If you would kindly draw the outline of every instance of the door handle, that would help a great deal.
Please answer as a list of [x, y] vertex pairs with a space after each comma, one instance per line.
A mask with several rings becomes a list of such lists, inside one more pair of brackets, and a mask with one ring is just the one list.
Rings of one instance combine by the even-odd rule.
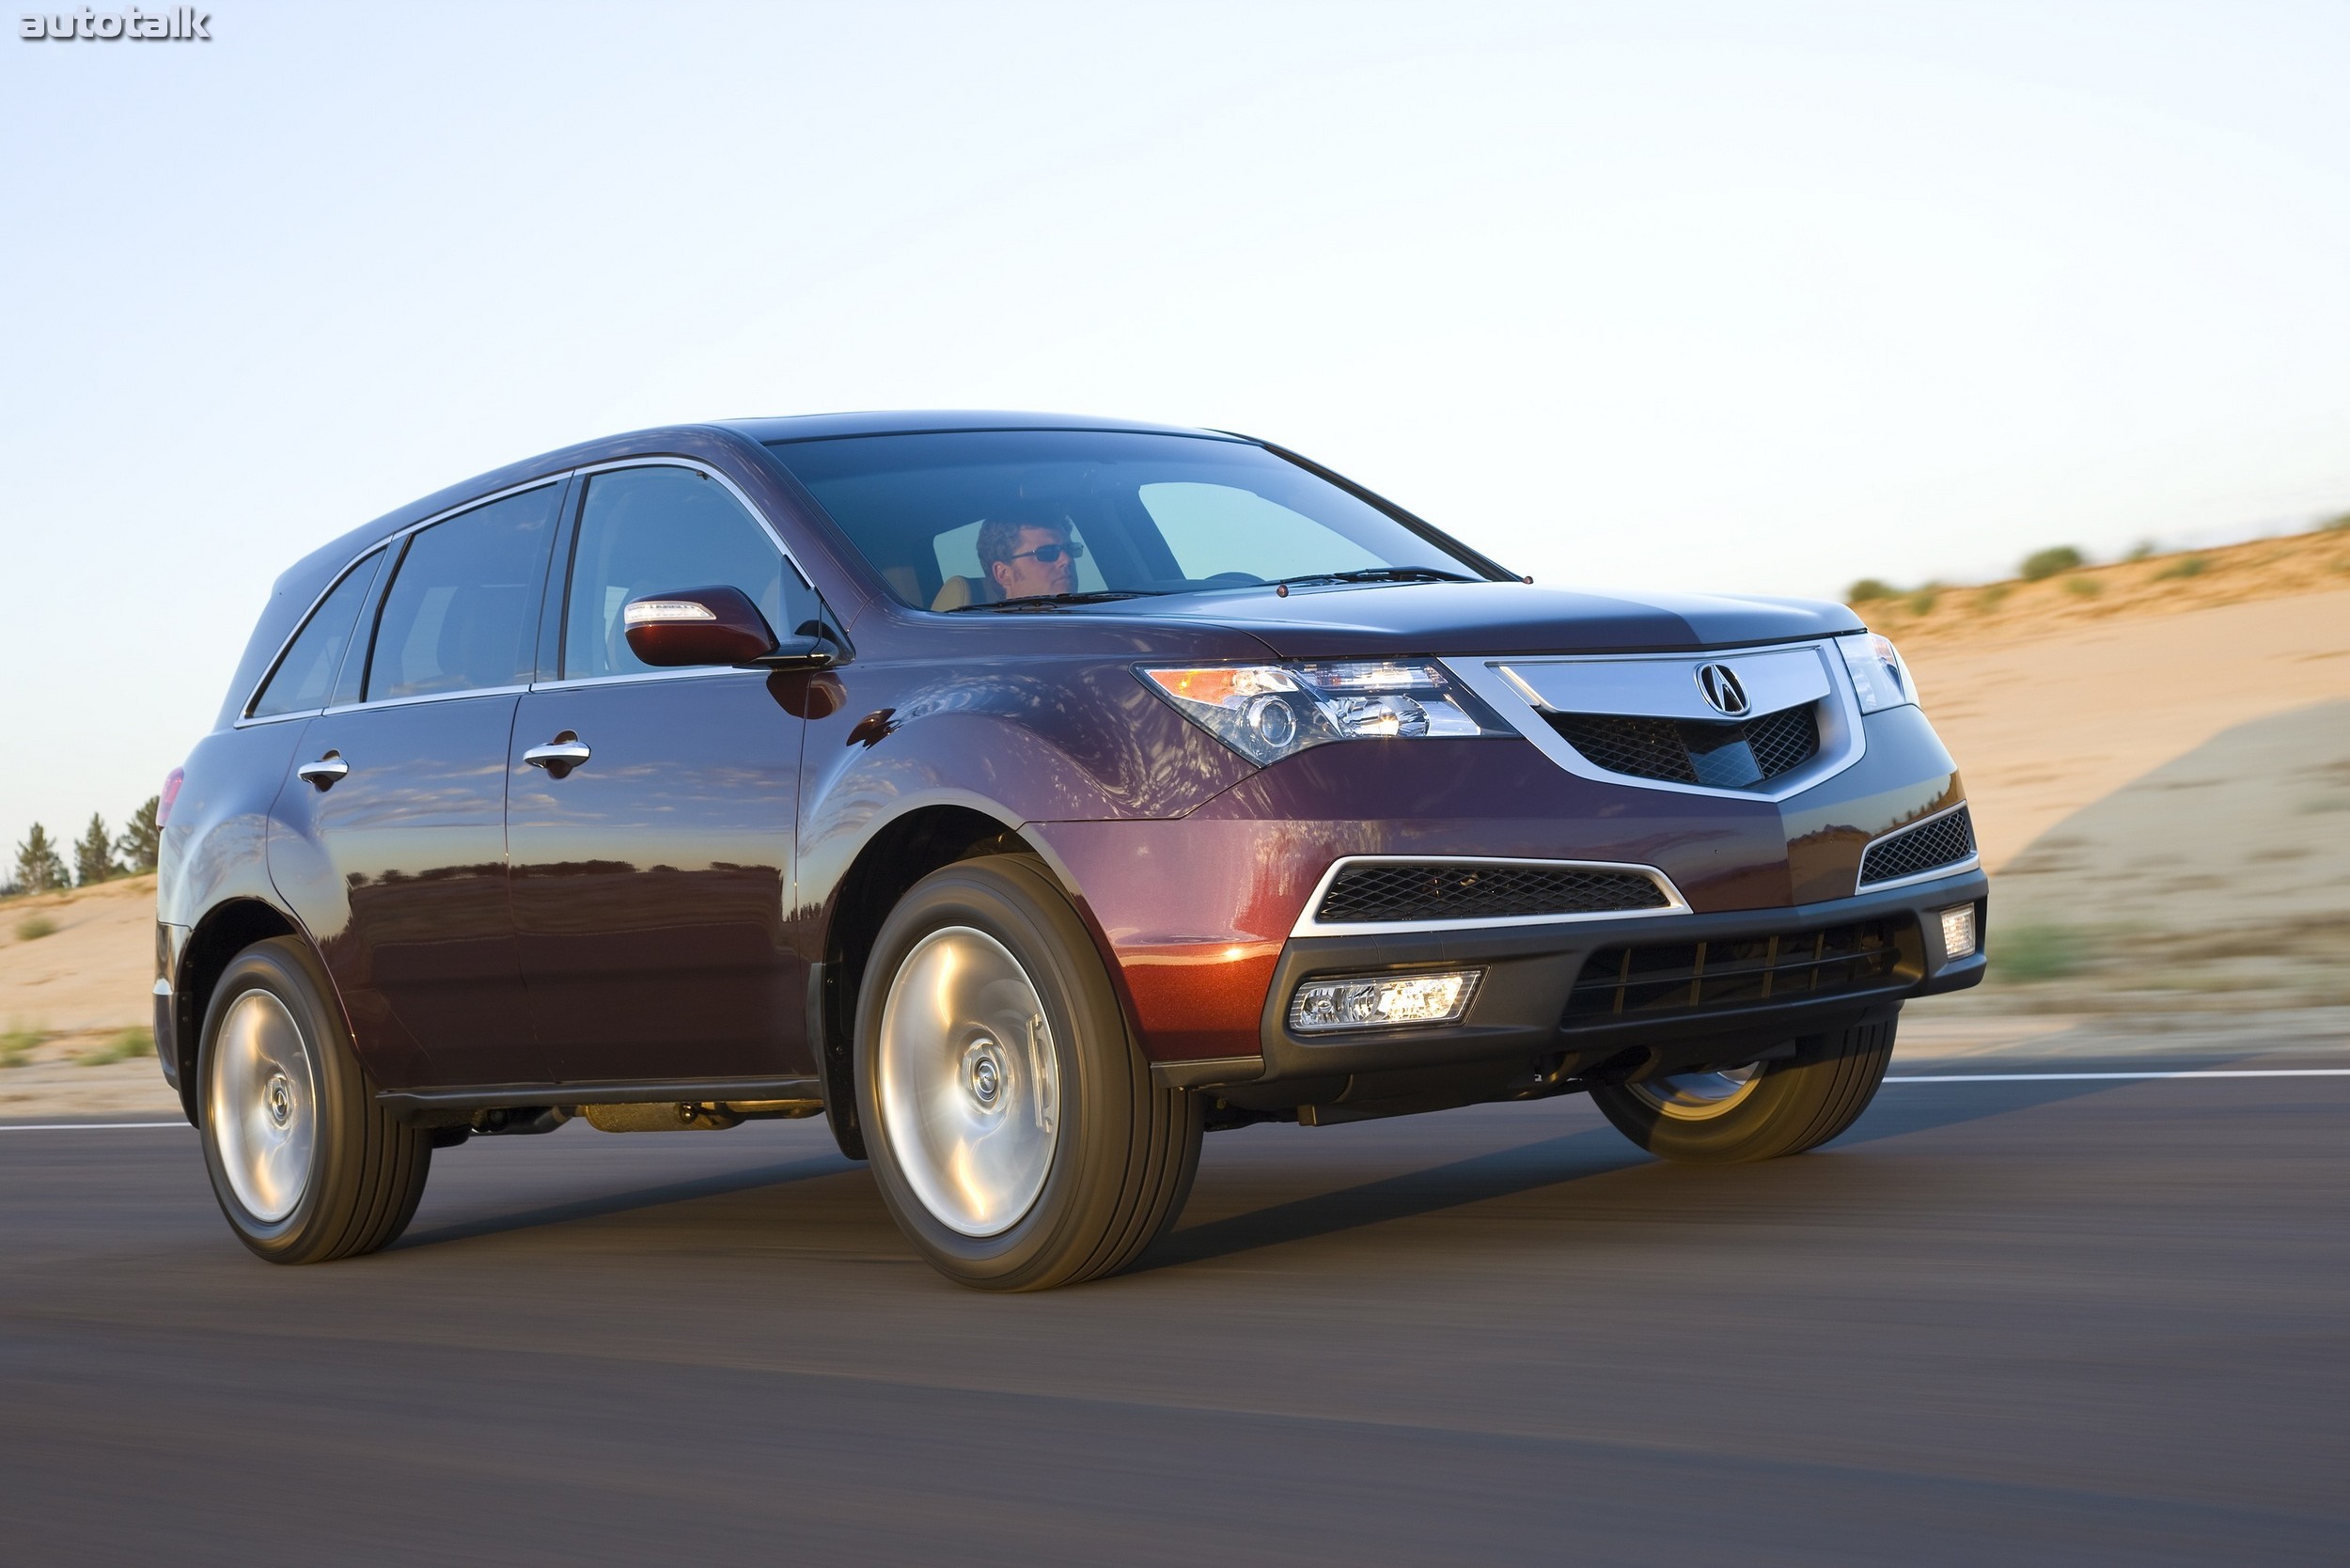
[[529, 748], [524, 754], [524, 761], [545, 770], [554, 777], [560, 778], [572, 769], [587, 762], [593, 756], [590, 747], [579, 740], [573, 732], [566, 731], [550, 743]]
[[302, 764], [296, 770], [296, 776], [323, 792], [350, 773], [350, 766], [337, 751], [328, 750], [321, 759]]

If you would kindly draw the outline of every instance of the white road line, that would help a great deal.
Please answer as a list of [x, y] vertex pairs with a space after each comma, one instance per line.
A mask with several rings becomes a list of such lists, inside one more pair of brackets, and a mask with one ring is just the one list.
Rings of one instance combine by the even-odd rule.
[[1979, 1074], [1888, 1076], [1884, 1083], [1939, 1084], [1987, 1082], [2060, 1081], [2350, 1076], [2350, 1068], [2311, 1068], [2307, 1069], [2209, 1070], [2062, 1073]]
[[[2163, 1071], [1889, 1075], [1882, 1081], [1887, 1084], [1935, 1084], [2248, 1078], [2350, 1076], [2350, 1068], [2311, 1068], [2303, 1069], [2194, 1070]], [[190, 1128], [184, 1121], [111, 1123], [0, 1124], [0, 1132], [70, 1131]]]

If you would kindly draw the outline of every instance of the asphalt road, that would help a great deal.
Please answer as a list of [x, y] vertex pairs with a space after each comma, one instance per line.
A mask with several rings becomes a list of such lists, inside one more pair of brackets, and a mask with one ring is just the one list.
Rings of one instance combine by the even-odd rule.
[[249, 1259], [219, 1221], [187, 1131], [0, 1132], [0, 1561], [45, 1563], [943, 1562], [2342, 1563], [2350, 1542], [2350, 1077], [1889, 1085], [1863, 1122], [1830, 1150], [1765, 1167], [1693, 1170], [1648, 1162], [1577, 1100], [1324, 1129], [1267, 1127], [1213, 1136], [1186, 1222], [1137, 1273], [1077, 1291], [1002, 1299], [948, 1286], [901, 1247], [869, 1181], [812, 1122], [705, 1134], [490, 1139], [443, 1153], [409, 1237], [379, 1258], [286, 1271]]

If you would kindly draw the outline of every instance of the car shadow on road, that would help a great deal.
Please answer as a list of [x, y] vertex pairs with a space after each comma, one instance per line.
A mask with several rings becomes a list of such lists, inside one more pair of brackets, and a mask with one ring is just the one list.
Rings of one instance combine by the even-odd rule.
[[737, 1171], [732, 1171], [543, 1206], [513, 1213], [490, 1215], [407, 1233], [388, 1250], [407, 1250], [586, 1219], [605, 1217], [633, 1211], [777, 1186], [857, 1168], [839, 1156], [829, 1154]]
[[1610, 1128], [1592, 1128], [1526, 1143], [1428, 1168], [1287, 1202], [1173, 1231], [1150, 1249], [1128, 1273], [1141, 1274], [1520, 1194], [1651, 1163]]
[[1850, 1130], [1823, 1147], [1828, 1150], [1848, 1148], [2103, 1093], [2128, 1086], [2127, 1081], [2049, 1080], [2009, 1082], [1909, 1084], [1894, 1082], [1882, 1086], [1866, 1112]]
[[[1629, 1145], [1610, 1127], [1589, 1128], [1175, 1231], [1156, 1244], [1126, 1273], [1142, 1274], [1478, 1203], [1659, 1163]], [[1823, 1152], [1927, 1132], [2096, 1093], [2118, 1086], [2108, 1082], [1891, 1086], [1881, 1093], [1856, 1125]]]

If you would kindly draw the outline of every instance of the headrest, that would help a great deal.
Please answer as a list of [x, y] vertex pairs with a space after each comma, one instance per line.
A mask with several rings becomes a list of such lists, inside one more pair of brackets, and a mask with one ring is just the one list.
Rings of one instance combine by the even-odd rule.
[[1000, 588], [990, 579], [959, 575], [948, 577], [930, 606], [934, 611], [947, 611], [958, 609], [973, 604], [991, 604], [999, 602], [1003, 597]]

